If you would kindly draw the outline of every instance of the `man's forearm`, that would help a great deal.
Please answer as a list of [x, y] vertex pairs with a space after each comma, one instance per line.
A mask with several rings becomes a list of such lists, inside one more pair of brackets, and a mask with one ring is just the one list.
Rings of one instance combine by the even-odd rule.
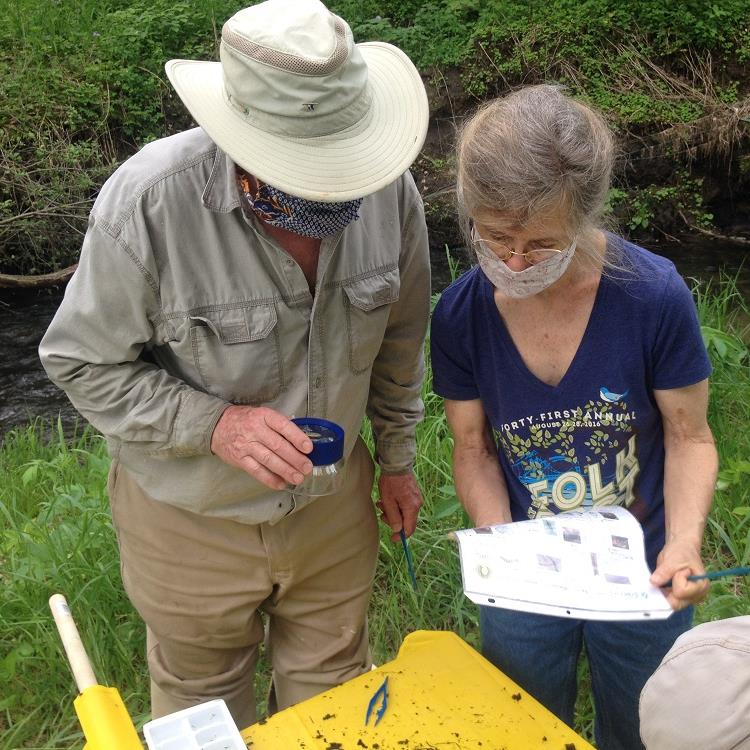
[[144, 450], [159, 456], [186, 456], [210, 453], [210, 441], [214, 426], [228, 405], [224, 400], [198, 390], [151, 364], [139, 360], [119, 364], [85, 364], [42, 347], [43, 361], [51, 379], [65, 391], [74, 406], [91, 424], [106, 435], [124, 443], [136, 443]]
[[424, 406], [421, 395], [425, 368], [424, 359], [424, 344], [430, 312], [430, 279], [429, 246], [422, 202], [413, 180], [407, 172], [402, 181], [402, 205], [399, 209], [403, 219], [399, 260], [399, 299], [391, 305], [387, 328], [371, 374], [367, 414], [371, 421], [375, 438], [378, 461], [386, 474], [400, 474], [410, 471], [416, 454], [416, 428], [424, 416]]

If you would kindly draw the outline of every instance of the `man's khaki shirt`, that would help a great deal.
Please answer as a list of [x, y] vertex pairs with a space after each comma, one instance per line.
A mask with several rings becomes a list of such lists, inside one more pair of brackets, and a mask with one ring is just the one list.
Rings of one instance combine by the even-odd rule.
[[274, 522], [296, 508], [292, 493], [270, 490], [241, 470], [228, 466], [210, 452], [211, 434], [227, 404], [267, 405], [288, 416], [319, 416], [341, 424], [346, 433], [345, 456], [351, 451], [366, 412], [371, 419], [379, 463], [387, 474], [409, 470], [415, 457], [415, 429], [422, 416], [423, 343], [429, 311], [430, 282], [427, 238], [421, 199], [409, 173], [363, 200], [358, 219], [338, 235], [322, 240], [314, 295], [297, 263], [242, 210], [232, 161], [198, 128], [149, 144], [117, 170], [102, 189], [92, 211], [78, 268], [40, 347], [40, 356], [50, 378], [66, 391], [74, 406], [107, 437], [110, 450], [153, 498], [197, 512], [249, 523]]

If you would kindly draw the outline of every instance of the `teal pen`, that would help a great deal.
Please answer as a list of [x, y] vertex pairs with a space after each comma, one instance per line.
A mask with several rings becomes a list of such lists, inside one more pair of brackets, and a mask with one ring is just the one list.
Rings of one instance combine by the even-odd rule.
[[404, 529], [402, 528], [400, 532], [400, 536], [405, 555], [407, 566], [413, 589], [417, 591], [417, 583], [412, 558], [407, 539]]
[[[750, 575], [750, 566], [743, 566], [716, 571], [712, 571], [698, 575], [691, 575], [687, 577], [687, 580], [692, 581], [705, 580], [714, 580], [725, 577]], [[671, 580], [662, 586], [662, 588], [671, 587], [673, 582]]]
[[688, 576], [688, 580], [695, 581], [704, 579], [713, 580], [724, 577], [750, 575], [750, 566], [744, 566], [709, 572], [699, 575], [692, 575]]

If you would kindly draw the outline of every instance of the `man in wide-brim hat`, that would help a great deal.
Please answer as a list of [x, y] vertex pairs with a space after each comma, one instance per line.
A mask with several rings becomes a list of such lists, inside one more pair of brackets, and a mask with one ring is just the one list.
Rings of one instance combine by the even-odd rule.
[[[422, 417], [423, 342], [429, 306], [428, 250], [422, 203], [408, 169], [423, 144], [427, 125], [427, 100], [419, 74], [402, 51], [382, 43], [354, 44], [349, 26], [316, 0], [270, 0], [240, 11], [223, 26], [220, 62], [173, 60], [166, 65], [169, 79], [200, 127], [150, 144], [120, 167], [102, 189], [93, 209], [78, 269], [39, 350], [46, 369], [85, 417], [106, 435], [113, 459], [108, 487], [126, 591], [146, 623], [154, 717], [212, 698], [225, 698], [240, 727], [255, 720], [254, 671], [267, 613], [267, 640], [274, 672], [272, 699], [281, 709], [369, 669], [366, 615], [379, 543], [371, 494], [375, 465], [358, 432], [366, 413], [372, 422], [379, 476], [380, 507], [394, 534], [413, 532], [422, 498], [413, 474], [416, 425]], [[307, 416], [332, 420], [345, 430], [340, 489], [320, 497], [302, 489], [312, 472], [310, 437], [290, 419]]]

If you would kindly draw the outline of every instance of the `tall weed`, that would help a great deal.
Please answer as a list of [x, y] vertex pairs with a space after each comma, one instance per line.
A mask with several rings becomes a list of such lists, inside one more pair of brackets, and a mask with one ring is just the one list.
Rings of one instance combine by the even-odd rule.
[[[750, 564], [750, 353], [747, 348], [750, 337], [750, 308], [737, 288], [735, 279], [724, 277], [718, 286], [706, 285], [695, 289], [704, 335], [714, 368], [711, 380], [711, 396], [709, 416], [720, 456], [720, 469], [714, 505], [709, 521], [705, 547], [707, 566], [716, 569]], [[750, 585], [746, 577], [719, 581], [712, 585], [711, 597], [698, 609], [701, 620], [750, 613]]]

